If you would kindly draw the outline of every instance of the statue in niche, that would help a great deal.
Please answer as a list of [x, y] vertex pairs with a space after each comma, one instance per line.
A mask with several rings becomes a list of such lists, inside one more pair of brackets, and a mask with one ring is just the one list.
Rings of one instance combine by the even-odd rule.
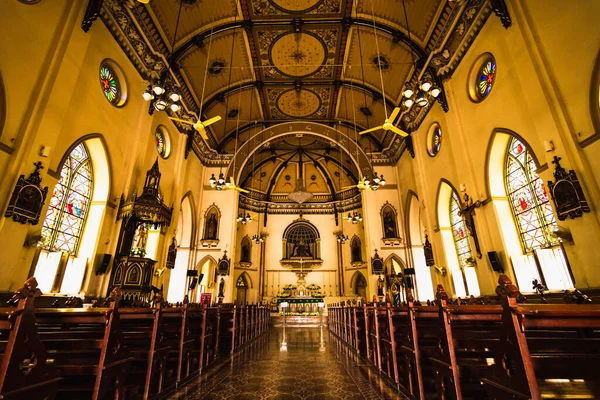
[[224, 290], [225, 282], [223, 278], [222, 277], [219, 283], [218, 297], [224, 297]]
[[243, 262], [250, 262], [250, 252], [249, 247], [247, 244], [243, 244], [241, 250], [241, 257], [240, 261]]
[[301, 239], [298, 243], [294, 243], [292, 254], [292, 257], [312, 257], [311, 251], [310, 250], [310, 246], [308, 245]]
[[146, 248], [147, 240], [147, 234], [146, 225], [147, 224], [143, 223], [139, 225], [137, 235], [136, 248], [140, 249], [144, 249]]
[[395, 218], [393, 211], [388, 209], [384, 211], [383, 221], [384, 229], [384, 238], [398, 238], [398, 236]]
[[218, 223], [217, 218], [215, 214], [211, 214], [207, 222], [205, 239], [214, 240], [218, 239], [217, 238], [217, 225]]
[[360, 244], [358, 241], [354, 241], [352, 244], [351, 253], [351, 258], [352, 262], [357, 262], [362, 260]]

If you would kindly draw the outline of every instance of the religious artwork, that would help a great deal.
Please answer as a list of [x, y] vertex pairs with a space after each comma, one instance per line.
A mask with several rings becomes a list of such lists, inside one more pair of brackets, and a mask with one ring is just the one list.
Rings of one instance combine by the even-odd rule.
[[223, 257], [218, 260], [217, 270], [217, 274], [220, 275], [229, 275], [230, 265], [230, 260], [227, 256], [227, 251], [224, 251]]
[[221, 278], [219, 283], [218, 292], [218, 296], [219, 298], [223, 298], [224, 297], [225, 283], [224, 278]]
[[54, 189], [42, 228], [43, 247], [50, 251], [60, 251], [67, 252], [73, 256], [76, 256], [92, 196], [93, 182], [93, 173], [91, 160], [86, 146], [82, 143], [76, 146], [71, 152], [61, 168], [61, 177]]
[[247, 267], [251, 266], [251, 254], [252, 246], [250, 238], [246, 235], [242, 240], [241, 242], [240, 253], [239, 265], [243, 267]]
[[429, 156], [434, 157], [438, 154], [441, 147], [442, 139], [442, 133], [440, 125], [438, 123], [434, 123], [430, 129], [428, 133], [427, 140], [427, 151]]
[[358, 236], [354, 236], [351, 241], [350, 248], [351, 246], [351, 262], [354, 263], [361, 262], [362, 264], [362, 253], [360, 237], [359, 239]]
[[160, 126], [155, 130], [155, 142], [158, 154], [164, 159], [168, 158], [170, 154], [170, 140], [168, 131], [164, 127]]
[[134, 235], [133, 245], [131, 249], [130, 254], [133, 256], [141, 257], [145, 257], [146, 253], [146, 249], [148, 234], [148, 229], [145, 223], [140, 223], [137, 228]]
[[427, 233], [425, 236], [425, 240], [424, 247], [423, 247], [426, 264], [429, 268], [430, 267], [436, 264], [435, 263], [432, 246], [428, 238], [428, 237]]
[[20, 176], [10, 199], [9, 204], [5, 213], [5, 217], [11, 217], [15, 221], [23, 224], [28, 223], [32, 225], [38, 225], [40, 214], [44, 204], [49, 187], [41, 188], [41, 179], [39, 171], [43, 168], [41, 162], [34, 163], [35, 169], [27, 179], [24, 175]]
[[463, 196], [463, 202], [461, 208], [458, 213], [459, 216], [464, 218], [463, 219], [466, 227], [469, 234], [473, 239], [475, 246], [477, 256], [480, 260], [482, 257], [480, 246], [478, 239], [474, 217], [475, 213], [475, 209], [482, 206], [482, 202], [478, 200], [475, 201], [465, 192]]
[[555, 182], [548, 181], [548, 185], [554, 202], [557, 213], [557, 218], [562, 221], [568, 218], [574, 219], [583, 215], [583, 212], [590, 212], [590, 208], [588, 204], [576, 174], [574, 170], [566, 171], [560, 164], [561, 157], [555, 156], [552, 162], [555, 166], [555, 170], [554, 174]]
[[397, 225], [397, 215], [395, 210], [387, 200], [385, 204], [381, 210], [381, 214], [383, 230], [383, 238], [386, 239], [399, 238], [398, 230]]
[[536, 248], [546, 248], [558, 244], [558, 240], [548, 233], [557, 227], [555, 214], [549, 201], [549, 197], [541, 179], [537, 173], [535, 162], [528, 148], [518, 139], [512, 138], [508, 145], [505, 169], [505, 177], [506, 189], [510, 204], [525, 252], [529, 252]]
[[469, 94], [471, 99], [475, 102], [481, 102], [489, 95], [494, 85], [496, 74], [496, 62], [494, 57], [489, 53], [484, 53], [474, 63], [470, 77], [469, 88]]
[[104, 60], [101, 64], [99, 70], [99, 78], [102, 91], [104, 96], [108, 102], [117, 107], [120, 107], [124, 105], [126, 100], [121, 83], [117, 75], [114, 61], [108, 60]]
[[284, 232], [283, 238], [284, 246], [284, 259], [304, 259], [306, 260], [317, 259], [319, 250], [318, 245], [320, 241], [319, 234], [315, 226], [303, 218], [300, 218], [288, 226]]
[[384, 295], [384, 286], [385, 282], [381, 275], [379, 275], [377, 283], [377, 293], [379, 297], [385, 296]]
[[469, 267], [474, 265], [475, 261], [472, 252], [470, 243], [468, 239], [468, 230], [464, 218], [461, 214], [461, 206], [457, 191], [453, 191], [450, 201], [450, 220], [452, 233], [459, 262], [461, 267]]
[[205, 219], [203, 236], [202, 240], [209, 241], [214, 241], [218, 244], [218, 237], [220, 216], [220, 212], [218, 208], [214, 204], [207, 209], [204, 217]]
[[165, 263], [166, 268], [170, 269], [174, 269], [177, 255], [177, 242], [175, 238], [173, 236], [171, 245], [170, 245], [168, 250], [166, 264]]
[[376, 248], [375, 251], [375, 255], [371, 259], [372, 273], [375, 274], [382, 274], [384, 273], [384, 269], [383, 260], [378, 254]]

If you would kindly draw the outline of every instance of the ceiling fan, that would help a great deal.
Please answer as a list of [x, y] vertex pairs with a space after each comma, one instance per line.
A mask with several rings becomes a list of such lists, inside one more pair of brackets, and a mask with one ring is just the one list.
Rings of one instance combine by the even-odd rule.
[[342, 190], [346, 190], [352, 188], [357, 188], [360, 190], [365, 190], [370, 188], [370, 182], [366, 177], [362, 177], [364, 178], [361, 178], [357, 184], [358, 185], [347, 186], [342, 188]]
[[249, 193], [249, 191], [240, 187], [236, 185], [233, 177], [230, 177], [230, 178], [229, 182], [225, 184], [225, 189], [228, 190], [236, 190], [243, 193]]
[[190, 121], [172, 117], [169, 117], [169, 119], [186, 124], [194, 126], [194, 128], [200, 135], [203, 139], [208, 140], [208, 136], [206, 131], [206, 127], [221, 120], [221, 116], [216, 116], [205, 121], [198, 120], [196, 123]]
[[375, 131], [381, 129], [385, 131], [391, 131], [399, 135], [405, 137], [409, 134], [392, 124], [396, 118], [401, 111], [400, 107], [396, 107], [393, 111], [391, 115], [386, 119], [382, 125], [365, 130], [358, 133], [361, 135]]

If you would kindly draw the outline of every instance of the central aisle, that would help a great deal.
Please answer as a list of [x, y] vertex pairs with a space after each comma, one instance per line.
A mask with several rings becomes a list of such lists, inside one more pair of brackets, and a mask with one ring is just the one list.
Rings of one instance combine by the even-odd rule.
[[232, 360], [221, 365], [209, 374], [202, 378], [202, 382], [193, 382], [183, 387], [170, 399], [271, 399], [275, 400], [296, 399], [358, 399], [397, 399], [402, 398], [378, 377], [377, 372], [358, 364], [347, 355], [347, 348], [327, 332], [326, 328], [286, 328], [284, 337], [284, 328], [272, 328], [270, 332], [244, 349]]

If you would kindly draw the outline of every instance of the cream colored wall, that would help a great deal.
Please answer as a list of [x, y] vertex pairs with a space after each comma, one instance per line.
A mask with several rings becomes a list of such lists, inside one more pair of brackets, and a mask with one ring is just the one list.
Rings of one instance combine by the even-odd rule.
[[[32, 173], [34, 161], [42, 161], [45, 168], [42, 172], [42, 184], [49, 187], [48, 199], [42, 213], [42, 220], [55, 184], [61, 158], [73, 144], [87, 135], [96, 134], [103, 140], [108, 157], [110, 172], [110, 195], [93, 253], [115, 253], [120, 222], [115, 222], [120, 197], [130, 195], [134, 189], [141, 192], [146, 172], [158, 156], [154, 142], [154, 131], [160, 123], [170, 132], [171, 153], [167, 160], [159, 158], [159, 166], [162, 176], [160, 188], [168, 205], [175, 205], [172, 225], [161, 234], [157, 256], [160, 265], [165, 262], [167, 249], [176, 228], [180, 201], [188, 190], [200, 194], [201, 185], [196, 177], [202, 174], [203, 168], [193, 153], [188, 160], [183, 160], [185, 140], [163, 113], [147, 114], [148, 104], [141, 97], [145, 84], [117, 43], [101, 21], [97, 21], [87, 34], [80, 27], [86, 2], [58, 0], [29, 6], [17, 2], [3, 3], [0, 18], [3, 28], [11, 32], [0, 44], [0, 66], [7, 96], [7, 109], [6, 122], [0, 138], [0, 165], [0, 200], [4, 210], [19, 175]], [[0, 290], [14, 289], [26, 279], [30, 269], [35, 249], [23, 246], [26, 236], [41, 230], [41, 222], [36, 226], [22, 225], [1, 216], [0, 221], [0, 241], [5, 260], [0, 271]], [[116, 108], [106, 101], [100, 88], [98, 76], [99, 65], [104, 58], [110, 58], [120, 66], [128, 87], [128, 100], [124, 107]], [[90, 261], [83, 291], [92, 296], [105, 294], [110, 273], [98, 276], [93, 273], [93, 260]], [[41, 146], [52, 148], [48, 159], [38, 155]], [[168, 283], [168, 273], [161, 279]], [[15, 150], [6, 152], [6, 145]]]
[[[586, 137], [593, 132], [589, 111], [589, 84], [600, 41], [600, 29], [593, 19], [600, 11], [600, 3], [593, 1], [570, 2], [534, 1], [509, 3], [514, 25], [507, 30], [503, 28], [498, 18], [492, 15], [451, 78], [444, 83], [450, 109], [446, 114], [437, 103], [413, 137], [416, 157], [413, 161], [406, 152], [398, 164], [399, 175], [412, 175], [402, 182], [401, 194], [413, 189], [424, 203], [423, 218], [433, 245], [437, 265], [447, 267], [441, 235], [437, 230], [437, 192], [441, 179], [447, 179], [456, 189], [463, 183], [469, 195], [477, 200], [488, 200], [487, 166], [486, 161], [488, 147], [494, 129], [504, 128], [515, 132], [525, 139], [542, 164], [548, 163], [551, 167], [539, 173], [544, 182], [552, 179], [552, 157], [561, 156], [563, 167], [577, 171], [593, 211], [579, 219], [558, 222], [572, 232], [575, 245], [564, 244], [576, 280], [576, 286], [582, 288], [600, 286], [600, 277], [593, 273], [600, 250], [595, 244], [600, 240], [598, 220], [598, 183], [600, 167], [591, 155], [597, 144], [581, 149], [577, 144], [579, 131]], [[483, 294], [493, 294], [498, 274], [492, 271], [486, 256], [487, 251], [499, 251], [508, 274], [512, 273], [499, 226], [513, 221], [499, 220], [491, 203], [476, 210], [476, 222], [479, 239], [484, 257], [478, 261], [477, 274]], [[467, 94], [467, 79], [475, 59], [484, 52], [491, 52], [497, 60], [497, 73], [495, 85], [489, 97], [481, 103], [472, 103]], [[443, 133], [442, 146], [437, 158], [428, 157], [426, 150], [427, 131], [435, 121], [441, 125]], [[544, 141], [552, 140], [556, 148], [550, 152], [544, 151]], [[439, 280], [447, 289], [452, 286], [448, 278]]]

